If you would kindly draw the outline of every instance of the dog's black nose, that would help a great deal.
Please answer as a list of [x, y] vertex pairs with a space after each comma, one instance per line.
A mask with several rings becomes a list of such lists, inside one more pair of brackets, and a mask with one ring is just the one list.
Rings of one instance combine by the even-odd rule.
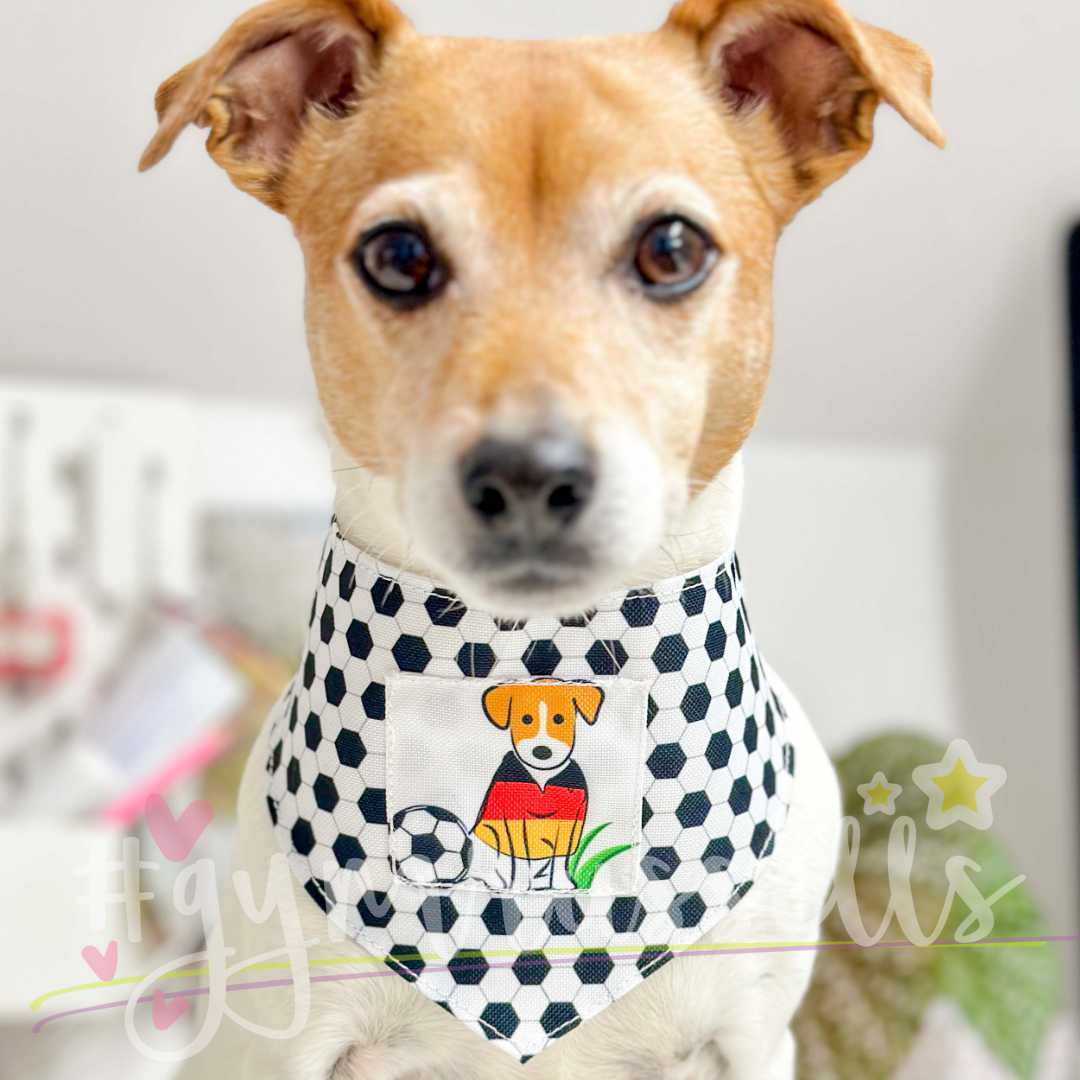
[[534, 757], [541, 760], [548, 760], [552, 755], [552, 750], [546, 746], [541, 746], [534, 748], [533, 753]]
[[522, 441], [489, 438], [479, 441], [463, 458], [459, 469], [465, 500], [479, 520], [492, 529], [527, 529], [534, 539], [542, 539], [568, 526], [582, 513], [592, 494], [595, 483], [593, 456], [587, 445], [577, 436], [562, 434], [546, 434]]

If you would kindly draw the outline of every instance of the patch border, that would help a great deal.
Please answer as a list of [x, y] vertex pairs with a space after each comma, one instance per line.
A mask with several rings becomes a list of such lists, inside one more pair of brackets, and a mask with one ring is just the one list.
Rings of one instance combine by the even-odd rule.
[[[464, 680], [398, 671], [390, 674], [386, 680], [385, 743], [385, 769], [387, 858], [393, 883], [419, 892], [437, 896], [461, 891], [496, 897], [538, 897], [551, 896], [612, 898], [638, 891], [645, 882], [640, 855], [634, 860], [633, 870], [625, 888], [606, 890], [571, 888], [534, 889], [524, 888], [493, 889], [468, 878], [453, 884], [421, 883], [400, 874], [397, 862], [389, 852], [394, 818], [399, 811], [415, 804], [414, 800], [399, 807], [395, 799], [394, 765], [398, 731], [395, 721], [394, 701], [398, 687], [410, 683], [439, 684], [447, 688], [480, 687], [481, 697], [487, 689], [513, 682], [551, 682], [550, 677], [541, 676], [530, 680], [498, 678]], [[643, 833], [642, 814], [647, 743], [649, 682], [620, 676], [616, 678], [556, 680], [567, 685], [587, 685], [600, 687], [607, 696], [613, 688], [621, 693], [632, 692], [638, 699], [634, 706], [640, 710], [632, 798], [635, 809], [633, 836], [634, 849], [641, 849]]]

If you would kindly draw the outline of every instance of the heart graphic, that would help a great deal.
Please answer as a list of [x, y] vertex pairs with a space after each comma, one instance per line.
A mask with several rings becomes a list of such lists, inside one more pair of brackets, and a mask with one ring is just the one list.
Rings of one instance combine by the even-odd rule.
[[178, 818], [174, 818], [167, 804], [160, 795], [154, 794], [147, 799], [145, 810], [147, 822], [152, 836], [164, 856], [171, 861], [180, 862], [187, 858], [205, 829], [213, 817], [213, 810], [209, 803], [203, 800], [195, 801], [184, 810]]
[[190, 1003], [187, 998], [177, 996], [168, 1000], [162, 990], [158, 989], [154, 993], [152, 1001], [152, 1018], [155, 1026], [160, 1032], [168, 1029], [190, 1009]]
[[118, 942], [114, 940], [110, 942], [103, 955], [94, 945], [87, 945], [82, 949], [81, 954], [84, 960], [100, 981], [105, 982], [111, 981], [116, 974], [118, 963]]

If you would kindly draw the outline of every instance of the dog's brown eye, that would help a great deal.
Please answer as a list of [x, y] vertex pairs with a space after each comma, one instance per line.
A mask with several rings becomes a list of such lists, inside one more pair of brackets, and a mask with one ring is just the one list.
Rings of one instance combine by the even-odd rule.
[[529, 714], [525, 714], [522, 718], [522, 722], [524, 726], [530, 726], [534, 723], [534, 718]]
[[555, 714], [553, 717], [553, 725], [560, 725], [564, 723], [564, 716], [560, 714]]
[[352, 261], [359, 275], [372, 293], [380, 299], [400, 307], [416, 307], [434, 298], [448, 279], [446, 270], [426, 235], [416, 226], [406, 223], [387, 223], [365, 233], [353, 253]]
[[677, 216], [667, 216], [648, 223], [640, 237], [634, 258], [634, 268], [651, 299], [662, 300], [676, 299], [698, 288], [708, 276], [718, 257], [716, 245], [704, 231], [685, 218]]

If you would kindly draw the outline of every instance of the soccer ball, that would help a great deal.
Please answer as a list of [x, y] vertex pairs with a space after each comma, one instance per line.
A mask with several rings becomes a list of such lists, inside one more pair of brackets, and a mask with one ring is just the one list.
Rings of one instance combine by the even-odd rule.
[[390, 852], [396, 872], [408, 881], [424, 885], [450, 885], [462, 881], [468, 873], [472, 856], [472, 840], [462, 822], [452, 813], [440, 807], [429, 805], [416, 805], [398, 811], [393, 817]]

